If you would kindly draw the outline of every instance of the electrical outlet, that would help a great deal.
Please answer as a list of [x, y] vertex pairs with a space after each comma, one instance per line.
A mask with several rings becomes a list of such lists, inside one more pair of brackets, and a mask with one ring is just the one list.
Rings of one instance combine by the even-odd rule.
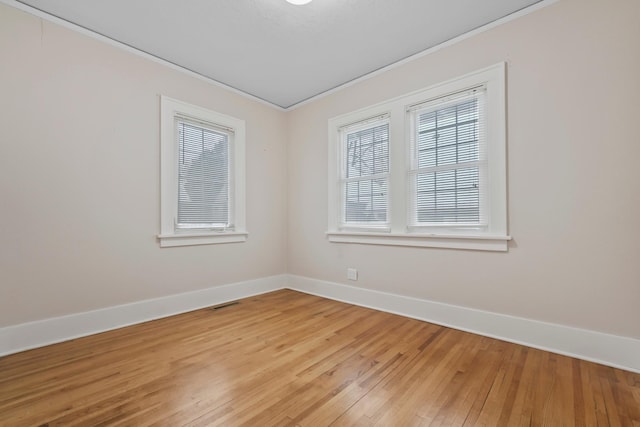
[[358, 280], [358, 273], [357, 269], [353, 268], [347, 268], [347, 277], [349, 280], [356, 281]]

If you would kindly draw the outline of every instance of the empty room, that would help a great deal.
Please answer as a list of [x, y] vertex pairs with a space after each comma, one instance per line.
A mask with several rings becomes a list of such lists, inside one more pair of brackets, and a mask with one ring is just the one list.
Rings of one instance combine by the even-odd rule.
[[640, 2], [636, 0], [127, 0], [0, 0], [0, 426], [640, 426]]

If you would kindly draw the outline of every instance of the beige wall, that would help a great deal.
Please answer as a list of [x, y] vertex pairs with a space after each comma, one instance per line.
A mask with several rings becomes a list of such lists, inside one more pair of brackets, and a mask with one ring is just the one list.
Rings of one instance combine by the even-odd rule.
[[[640, 138], [637, 125], [640, 118], [640, 2], [636, 0], [564, 0], [359, 83], [297, 109], [289, 115], [289, 220], [288, 271], [293, 274], [354, 285], [368, 288], [631, 337], [640, 338]], [[328, 243], [324, 235], [327, 225], [327, 119], [503, 61], [508, 61], [508, 164], [509, 230], [514, 239], [507, 253], [356, 245]], [[359, 269], [359, 282], [346, 281], [346, 267]]]
[[[640, 182], [638, 122], [640, 115], [640, 3], [635, 0], [561, 0], [555, 4], [334, 93], [286, 114], [130, 53], [0, 4], [0, 304], [0, 327], [281, 273], [290, 273], [502, 313], [640, 338]], [[329, 244], [324, 235], [327, 225], [327, 119], [502, 61], [508, 61], [508, 142], [510, 251], [503, 253], [338, 244]], [[154, 236], [159, 232], [159, 99], [160, 93], [247, 120], [247, 220], [250, 236], [247, 243], [160, 249]], [[346, 267], [359, 269], [359, 282], [346, 281]]]
[[[4, 5], [0, 4], [0, 327], [8, 325], [277, 274], [285, 273], [286, 217], [286, 118], [284, 113], [159, 64]], [[250, 235], [246, 243], [160, 249], [155, 237], [159, 232], [159, 94], [166, 95], [247, 120], [247, 222]]]

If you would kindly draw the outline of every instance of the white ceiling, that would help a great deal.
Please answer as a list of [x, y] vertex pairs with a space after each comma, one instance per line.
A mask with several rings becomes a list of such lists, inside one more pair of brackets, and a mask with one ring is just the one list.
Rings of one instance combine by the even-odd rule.
[[113, 39], [284, 108], [295, 104], [534, 4], [541, 0], [317, 0], [303, 6], [294, 6], [282, 0], [19, 0], [20, 2]]

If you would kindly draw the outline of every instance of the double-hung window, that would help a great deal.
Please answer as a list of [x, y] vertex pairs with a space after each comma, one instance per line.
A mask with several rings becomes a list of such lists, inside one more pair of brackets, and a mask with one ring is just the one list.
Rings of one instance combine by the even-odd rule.
[[486, 198], [487, 164], [485, 145], [485, 108], [484, 100], [485, 88], [481, 86], [408, 108], [410, 136], [410, 160], [408, 182], [410, 204], [408, 222], [410, 229], [455, 228], [462, 230], [482, 230], [487, 224]]
[[374, 229], [388, 228], [389, 144], [389, 123], [388, 116], [382, 116], [359, 122], [340, 128], [340, 141], [341, 173], [340, 184], [342, 196], [340, 200], [341, 205], [340, 220], [343, 227], [370, 228]]
[[435, 247], [502, 251], [507, 250], [506, 184], [505, 64], [494, 66], [370, 107], [329, 120], [329, 240], [333, 242]]
[[161, 131], [161, 233], [159, 237], [161, 246], [174, 246], [237, 242], [246, 240], [247, 234], [244, 227], [244, 121], [162, 96], [161, 103], [162, 126]]

